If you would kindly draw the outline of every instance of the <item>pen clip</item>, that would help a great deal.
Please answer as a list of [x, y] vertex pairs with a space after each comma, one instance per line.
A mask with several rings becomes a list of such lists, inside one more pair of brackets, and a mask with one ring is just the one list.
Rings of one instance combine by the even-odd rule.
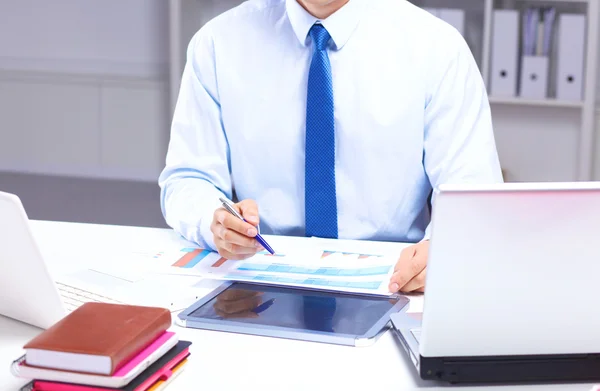
[[245, 221], [243, 217], [237, 212], [233, 206], [230, 201], [224, 198], [220, 198], [218, 199], [222, 202], [222, 206], [232, 214], [241, 220]]
[[[222, 202], [222, 206], [232, 214], [237, 217], [242, 221], [246, 221], [235, 209], [232, 204], [228, 199], [219, 197], [221, 198], [218, 199]], [[259, 235], [260, 235], [260, 226], [257, 226], [256, 228]]]

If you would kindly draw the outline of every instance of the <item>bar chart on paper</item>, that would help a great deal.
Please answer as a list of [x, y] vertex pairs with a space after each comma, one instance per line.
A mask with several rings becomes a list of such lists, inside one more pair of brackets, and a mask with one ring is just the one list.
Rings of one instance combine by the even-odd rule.
[[378, 294], [385, 295], [389, 294], [387, 287], [397, 258], [391, 256], [359, 251], [342, 251], [336, 247], [323, 246], [316, 242], [298, 242], [290, 240], [277, 243], [278, 252], [271, 254], [266, 251], [261, 251], [246, 260], [229, 260], [210, 250], [196, 247], [188, 247], [150, 252], [143, 255], [147, 262], [151, 262], [164, 273], [186, 275], [219, 280], [242, 281], [266, 284], [283, 285], [318, 289]]
[[[235, 270], [239, 265], [243, 265], [245, 261], [241, 261], [229, 260], [220, 256], [217, 252], [200, 248], [183, 248], [176, 253], [161, 253], [158, 257], [162, 266], [169, 268], [171, 273], [179, 274], [194, 275], [213, 278], [223, 278], [226, 273], [231, 270]], [[258, 262], [261, 265], [266, 265], [278, 261], [284, 260], [288, 257], [282, 253], [271, 254], [266, 251], [261, 251], [251, 258], [254, 262]], [[256, 266], [262, 269], [262, 266]]]
[[384, 256], [382, 255], [366, 254], [349, 252], [333, 251], [326, 250], [322, 252], [321, 259], [329, 257], [330, 259], [334, 257], [340, 257], [346, 259], [344, 260], [351, 259], [359, 259], [380, 258]]
[[182, 253], [186, 253], [180, 257], [176, 262], [172, 264], [173, 267], [177, 267], [189, 269], [192, 268], [201, 262], [203, 259], [212, 254], [212, 251], [208, 250], [200, 249], [195, 249], [192, 248], [188, 249], [182, 249]]
[[230, 261], [222, 257], [216, 252], [206, 249], [195, 247], [183, 247], [181, 248], [174, 248], [157, 250], [141, 251], [132, 251], [125, 255], [128, 264], [163, 274], [178, 274], [200, 276], [200, 270], [205, 269], [218, 269], [229, 266]]
[[343, 280], [328, 278], [293, 278], [281, 276], [277, 276], [272, 274], [247, 274], [240, 272], [233, 272], [226, 275], [224, 279], [236, 281], [245, 281], [259, 283], [268, 283], [280, 285], [326, 289], [339, 291], [358, 292], [377, 294], [388, 294], [387, 281], [381, 278], [370, 280]]
[[207, 274], [213, 274], [210, 270], [214, 271], [226, 266], [228, 262], [232, 262], [221, 256], [216, 252], [210, 250], [198, 248], [183, 248], [178, 255], [174, 256], [175, 260], [173, 263], [173, 257], [171, 257], [169, 261], [171, 268], [179, 269], [178, 272], [185, 274], [192, 274], [196, 275]]
[[225, 259], [215, 252], [199, 248], [183, 248], [176, 254], [161, 254], [157, 257], [163, 265], [168, 265], [172, 273], [183, 274], [215, 279], [261, 283], [343, 291], [388, 294], [387, 286], [393, 269], [394, 260], [380, 255], [324, 250], [318, 248], [299, 250], [292, 255], [282, 253], [270, 254], [264, 250], [245, 260], [237, 261]]
[[278, 253], [272, 254], [265, 250], [261, 251], [256, 254], [262, 256], [269, 258], [270, 257], [280, 258], [281, 257], [286, 257], [286, 255], [284, 254]]
[[244, 263], [235, 269], [239, 271], [247, 271], [264, 272], [277, 273], [298, 274], [318, 276], [351, 276], [356, 277], [361, 276], [384, 275], [390, 271], [391, 266], [389, 265], [369, 267], [351, 268], [327, 267], [322, 267], [318, 266], [314, 267], [309, 267], [295, 266], [287, 264], [270, 264]]
[[302, 260], [284, 257], [268, 260], [264, 258], [260, 259], [253, 258], [235, 265], [224, 278], [230, 280], [266, 283], [342, 291], [363, 292], [377, 294], [390, 294], [387, 289], [390, 276], [393, 272], [394, 259], [379, 255], [323, 250], [319, 250], [314, 253], [314, 257]]
[[104, 254], [103, 258], [92, 265], [92, 269], [117, 276], [125, 280], [132, 281], [140, 280], [147, 275], [156, 274], [171, 274], [199, 276], [199, 268], [207, 268], [218, 269], [226, 264], [227, 260], [220, 257], [218, 253], [200, 248], [169, 248], [165, 249], [126, 250], [116, 254]]

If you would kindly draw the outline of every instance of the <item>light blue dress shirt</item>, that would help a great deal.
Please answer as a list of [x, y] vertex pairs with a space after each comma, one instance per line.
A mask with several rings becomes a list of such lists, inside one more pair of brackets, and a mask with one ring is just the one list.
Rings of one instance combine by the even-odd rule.
[[[322, 22], [332, 37], [329, 53], [332, 70], [335, 108], [336, 154], [336, 179], [339, 238], [416, 242], [428, 237], [429, 212], [426, 201], [430, 191], [443, 183], [490, 183], [502, 181], [485, 86], [471, 52], [462, 36], [453, 27], [405, 0], [350, 0], [344, 7]], [[304, 235], [304, 163], [307, 81], [312, 52], [309, 29], [317, 20], [293, 0], [250, 0], [205, 24], [190, 42], [178, 100], [173, 119], [166, 165], [159, 179], [162, 210], [167, 223], [184, 237], [205, 247], [216, 249], [210, 227], [221, 196], [238, 199], [253, 199], [259, 204], [262, 234]]]

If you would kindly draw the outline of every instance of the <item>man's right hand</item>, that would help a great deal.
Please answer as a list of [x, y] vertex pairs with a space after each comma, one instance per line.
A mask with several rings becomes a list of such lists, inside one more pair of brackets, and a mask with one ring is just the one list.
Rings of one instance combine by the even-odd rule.
[[227, 211], [226, 209], [220, 208], [215, 211], [211, 228], [217, 250], [222, 257], [231, 260], [238, 260], [245, 259], [255, 254], [263, 249], [261, 245], [253, 238], [258, 234], [257, 227], [259, 223], [258, 207], [255, 201], [251, 200], [244, 200], [234, 205], [234, 208], [238, 211], [247, 222], [241, 220]]
[[262, 298], [263, 292], [259, 292], [242, 289], [228, 289], [217, 296], [215, 304], [213, 306], [216, 314], [223, 319], [236, 318], [256, 318], [260, 315], [253, 311], [262, 303]]

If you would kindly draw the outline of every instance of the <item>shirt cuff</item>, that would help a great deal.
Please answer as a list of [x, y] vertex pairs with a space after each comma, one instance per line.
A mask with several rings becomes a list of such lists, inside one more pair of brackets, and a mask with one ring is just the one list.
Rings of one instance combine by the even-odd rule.
[[218, 251], [214, 239], [214, 235], [211, 229], [214, 213], [221, 205], [220, 200], [219, 202], [218, 197], [213, 204], [211, 201], [209, 208], [208, 206], [200, 221], [198, 232], [199, 233], [197, 243], [209, 250]]
[[211, 219], [202, 219], [199, 229], [199, 233], [197, 243], [203, 247], [207, 250], [217, 251], [216, 246], [214, 240], [214, 236], [211, 230], [211, 226], [212, 222]]
[[430, 240], [431, 232], [431, 223], [429, 223], [426, 228], [423, 239], [420, 241], [425, 241]]

